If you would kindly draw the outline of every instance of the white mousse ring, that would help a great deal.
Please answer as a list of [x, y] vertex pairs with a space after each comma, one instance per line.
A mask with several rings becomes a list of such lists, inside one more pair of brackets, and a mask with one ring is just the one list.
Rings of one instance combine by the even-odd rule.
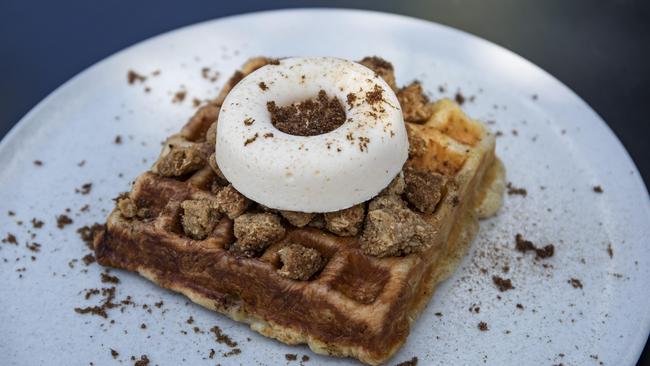
[[[305, 212], [331, 212], [347, 208], [375, 197], [400, 172], [408, 154], [408, 141], [399, 102], [389, 86], [371, 70], [357, 63], [332, 57], [284, 58], [277, 64], [269, 64], [253, 72], [238, 83], [226, 97], [219, 114], [216, 145], [216, 161], [227, 180], [240, 192], [251, 200], [275, 209]], [[346, 110], [346, 121], [339, 127], [329, 132], [313, 136], [297, 136], [282, 132], [272, 124], [267, 102], [274, 101], [278, 107], [300, 102], [316, 97], [321, 89], [329, 96], [338, 98]], [[381, 93], [381, 100], [371, 99], [370, 94], [376, 97], [378, 89]], [[352, 103], [348, 103], [348, 95], [354, 95]]]

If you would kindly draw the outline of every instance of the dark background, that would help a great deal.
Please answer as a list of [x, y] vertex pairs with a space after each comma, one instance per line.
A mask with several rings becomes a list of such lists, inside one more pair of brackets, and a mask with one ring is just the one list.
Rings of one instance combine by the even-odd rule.
[[[141, 1], [36, 1], [0, 0], [0, 137], [4, 134], [38, 102], [62, 83], [94, 63], [125, 47], [160, 33], [200, 21], [247, 12], [292, 7], [320, 6], [370, 9], [419, 17], [454, 27], [477, 35], [514, 51], [546, 70], [570, 87], [600, 114], [620, 139], [634, 160], [647, 184], [650, 179], [650, 114], [648, 110], [650, 88], [650, 2], [626, 0], [594, 1], [528, 1], [516, 0], [420, 1], [404, 2], [380, 0], [370, 1], [246, 1], [193, 1], [181, 2], [145, 0]], [[650, 364], [647, 346], [638, 365]]]

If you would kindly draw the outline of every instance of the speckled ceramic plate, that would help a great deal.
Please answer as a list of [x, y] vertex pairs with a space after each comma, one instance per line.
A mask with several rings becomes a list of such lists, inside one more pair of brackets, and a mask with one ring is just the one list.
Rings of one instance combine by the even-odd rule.
[[[174, 31], [129, 48], [84, 71], [43, 100], [5, 137], [0, 146], [0, 234], [5, 240], [0, 246], [0, 365], [93, 365], [132, 364], [131, 356], [147, 355], [153, 365], [255, 365], [300, 364], [303, 354], [311, 358], [303, 364], [322, 365], [358, 364], [352, 360], [317, 356], [304, 346], [290, 347], [253, 333], [249, 328], [200, 307], [133, 274], [114, 270], [120, 284], [101, 283], [98, 264], [85, 265], [81, 258], [89, 252], [75, 231], [82, 226], [104, 220], [116, 194], [129, 188], [129, 183], [152, 164], [164, 137], [179, 129], [193, 111], [192, 100], [214, 97], [227, 77], [249, 56], [332, 55], [356, 60], [366, 55], [380, 55], [394, 63], [400, 85], [419, 78], [432, 98], [453, 97], [459, 90], [465, 98], [464, 110], [502, 133], [496, 145], [514, 188], [525, 188], [527, 195], [509, 194], [498, 217], [484, 222], [471, 252], [451, 278], [443, 283], [414, 327], [407, 342], [390, 364], [418, 357], [419, 365], [553, 365], [634, 365], [650, 330], [650, 259], [650, 205], [647, 190], [626, 151], [598, 115], [564, 85], [534, 65], [507, 50], [473, 36], [432, 23], [394, 15], [349, 10], [296, 10], [251, 14], [212, 21]], [[107, 311], [108, 318], [75, 312], [73, 308], [99, 305], [103, 294], [85, 296], [87, 289], [116, 286], [115, 303], [130, 297], [131, 301]], [[555, 256], [543, 260], [515, 251], [516, 233], [540, 246], [554, 244]], [[217, 341], [209, 329], [216, 325], [236, 343], [240, 353]], [[493, 276], [510, 279], [515, 288], [501, 293], [493, 283]], [[131, 68], [148, 79], [128, 85], [126, 75]], [[58, 229], [56, 215], [66, 214], [75, 222]], [[172, 103], [175, 92], [186, 91], [185, 100]], [[41, 228], [33, 228], [32, 218], [45, 222]], [[287, 360], [285, 354], [297, 354], [297, 361]], [[478, 323], [484, 322], [488, 330], [479, 331]], [[93, 183], [86, 195], [83, 184]]]

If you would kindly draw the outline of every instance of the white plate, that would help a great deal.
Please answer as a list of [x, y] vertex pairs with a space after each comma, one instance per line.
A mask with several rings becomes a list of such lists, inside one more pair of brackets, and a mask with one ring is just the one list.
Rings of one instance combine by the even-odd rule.
[[[14, 232], [20, 245], [0, 244], [0, 365], [115, 364], [108, 348], [117, 350], [123, 363], [132, 363], [129, 356], [147, 354], [154, 364], [233, 364], [252, 365], [299, 364], [285, 360], [286, 353], [308, 354], [312, 365], [356, 364], [351, 360], [316, 356], [305, 347], [289, 347], [258, 335], [246, 327], [204, 309], [129, 272], [113, 271], [122, 281], [117, 287], [117, 300], [130, 294], [139, 306], [108, 312], [115, 324], [96, 316], [75, 314], [73, 307], [95, 305], [99, 298], [83, 299], [83, 289], [106, 286], [99, 281], [100, 266], [69, 262], [88, 253], [74, 229], [104, 219], [117, 193], [129, 189], [129, 182], [153, 162], [163, 138], [179, 128], [192, 113], [191, 98], [215, 97], [221, 84], [248, 56], [331, 55], [353, 59], [376, 53], [395, 63], [399, 84], [420, 78], [433, 97], [453, 96], [457, 89], [476, 98], [462, 107], [472, 116], [495, 123], [490, 127], [505, 134], [498, 141], [498, 153], [507, 165], [509, 181], [528, 190], [528, 197], [508, 196], [499, 216], [484, 223], [469, 255], [450, 280], [443, 283], [413, 328], [409, 339], [391, 363], [418, 357], [420, 364], [506, 364], [634, 365], [650, 330], [650, 272], [650, 205], [646, 188], [627, 153], [603, 121], [582, 100], [554, 78], [522, 58], [479, 38], [440, 25], [400, 16], [350, 10], [291, 10], [242, 15], [199, 24], [159, 36], [123, 51], [91, 67], [55, 91], [30, 112], [4, 139], [0, 147], [1, 236]], [[514, 233], [519, 233], [539, 244], [555, 243], [556, 253], [553, 258], [539, 262], [514, 250]], [[191, 315], [203, 331], [217, 324], [241, 346], [242, 354], [225, 358], [219, 355], [230, 348], [216, 343], [210, 334], [195, 334], [185, 320]], [[126, 73], [130, 68], [148, 75], [149, 94], [142, 84], [126, 85]], [[492, 283], [492, 274], [511, 278], [516, 289], [501, 294]], [[70, 207], [75, 223], [59, 231], [54, 217]], [[201, 78], [200, 70], [204, 65], [222, 72], [217, 84]], [[183, 85], [189, 94], [183, 103], [171, 104], [172, 94]], [[38, 254], [26, 249], [31, 230], [42, 247]], [[165, 306], [148, 313], [140, 306], [162, 300]], [[89, 195], [74, 193], [85, 182], [94, 183]], [[43, 229], [29, 229], [33, 217], [46, 221]], [[581, 280], [584, 289], [573, 288], [567, 281], [573, 278]], [[490, 328], [483, 333], [476, 328], [481, 320]], [[206, 359], [211, 347], [217, 351], [216, 359]], [[84, 204], [90, 204], [90, 213], [78, 213]], [[120, 146], [113, 143], [117, 133], [124, 139]], [[475, 303], [481, 308], [479, 313], [468, 311]], [[603, 186], [603, 194], [593, 192], [595, 185]], [[45, 163], [40, 167], [31, 164], [37, 158]], [[438, 85], [446, 85], [447, 93], [439, 93]], [[501, 273], [502, 265], [511, 267], [508, 274]], [[158, 68], [162, 73], [156, 77], [149, 75]], [[7, 216], [7, 209], [17, 212], [15, 217]], [[611, 242], [613, 257], [606, 250]]]

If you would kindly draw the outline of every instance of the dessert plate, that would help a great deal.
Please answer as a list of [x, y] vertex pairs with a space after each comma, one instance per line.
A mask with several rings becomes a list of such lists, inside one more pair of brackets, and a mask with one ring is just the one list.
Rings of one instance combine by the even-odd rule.
[[[250, 56], [327, 55], [357, 60], [367, 55], [380, 55], [394, 64], [399, 85], [419, 78], [432, 98], [455, 97], [469, 115], [484, 121], [499, 134], [496, 151], [506, 165], [510, 184], [500, 215], [483, 223], [471, 251], [451, 278], [441, 285], [391, 364], [417, 359], [419, 365], [450, 364], [509, 364], [634, 365], [650, 331], [650, 281], [650, 199], [638, 171], [619, 141], [595, 112], [564, 85], [528, 61], [496, 45], [448, 27], [401, 16], [353, 10], [285, 10], [230, 17], [194, 25], [150, 39], [97, 63], [56, 90], [26, 115], [0, 143], [0, 237], [0, 357], [3, 365], [115, 364], [147, 359], [153, 364], [232, 365], [347, 365], [359, 362], [316, 355], [304, 346], [291, 347], [255, 334], [248, 327], [206, 310], [131, 273], [113, 270], [108, 274], [84, 256], [90, 253], [77, 232], [80, 227], [104, 221], [117, 193], [128, 190], [131, 180], [153, 163], [163, 140], [193, 114], [194, 101], [214, 97], [232, 72]], [[516, 233], [539, 248], [553, 243], [555, 253], [549, 258], [536, 258], [536, 253], [516, 250]], [[85, 315], [74, 310], [94, 306], [99, 306]], [[114, 306], [100, 306], [107, 297]], [[511, 280], [511, 289], [498, 279]]]

